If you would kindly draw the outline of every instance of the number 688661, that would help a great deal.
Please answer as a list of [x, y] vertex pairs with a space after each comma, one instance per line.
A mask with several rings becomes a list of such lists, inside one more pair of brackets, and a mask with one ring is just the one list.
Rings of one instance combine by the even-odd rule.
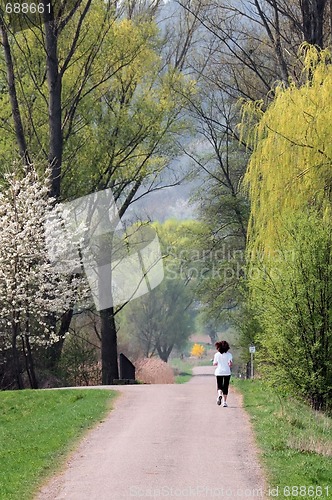
[[31, 2], [27, 2], [19, 3], [17, 2], [13, 3], [7, 2], [5, 6], [5, 12], [8, 14], [17, 14], [15, 15], [24, 14], [28, 15], [31, 14], [41, 14], [45, 13], [51, 14], [51, 3], [46, 4], [41, 2], [39, 3]]

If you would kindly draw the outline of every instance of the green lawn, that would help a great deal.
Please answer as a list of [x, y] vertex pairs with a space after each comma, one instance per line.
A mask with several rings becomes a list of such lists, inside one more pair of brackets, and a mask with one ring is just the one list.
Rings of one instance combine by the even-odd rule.
[[307, 406], [289, 398], [279, 399], [276, 392], [260, 381], [239, 380], [234, 378], [232, 382], [244, 396], [244, 406], [251, 418], [258, 445], [262, 453], [262, 462], [266, 469], [271, 499], [274, 494], [280, 498], [332, 498], [332, 419], [322, 413], [313, 411]]
[[97, 421], [101, 419], [111, 407], [111, 403], [116, 393], [111, 391], [103, 390], [64, 390], [36, 391], [29, 390], [21, 391], [6, 391], [0, 392], [0, 499], [30, 500], [43, 479], [57, 469], [66, 455], [74, 446], [82, 434]]

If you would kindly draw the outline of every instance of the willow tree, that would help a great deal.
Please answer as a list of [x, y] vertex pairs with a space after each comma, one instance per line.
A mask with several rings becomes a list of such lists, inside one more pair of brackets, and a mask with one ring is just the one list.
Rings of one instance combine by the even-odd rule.
[[[332, 232], [331, 218], [332, 158], [331, 130], [332, 122], [331, 113], [332, 69], [329, 53], [304, 46], [304, 82], [300, 87], [293, 84], [286, 88], [282, 84], [276, 88], [275, 98], [264, 114], [260, 103], [244, 106], [243, 127], [249, 127], [253, 149], [245, 180], [249, 188], [251, 203], [248, 250], [249, 270], [249, 283], [252, 301], [257, 309], [263, 333], [259, 337], [262, 347], [262, 355], [267, 373], [272, 380], [276, 376], [297, 394], [306, 395], [315, 408], [326, 407], [331, 396], [332, 368], [331, 364], [332, 338], [332, 320], [331, 316], [332, 290], [331, 266], [332, 258], [331, 236]], [[259, 122], [252, 126], [255, 117]]]

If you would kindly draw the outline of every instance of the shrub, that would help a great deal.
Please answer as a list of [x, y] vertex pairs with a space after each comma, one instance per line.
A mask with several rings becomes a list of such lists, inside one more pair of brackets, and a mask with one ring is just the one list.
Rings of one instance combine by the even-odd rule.
[[171, 366], [165, 362], [158, 358], [142, 358], [136, 362], [136, 379], [141, 382], [148, 384], [174, 384], [174, 372]]
[[205, 353], [205, 349], [202, 345], [195, 343], [192, 348], [191, 353], [191, 355], [197, 357], [197, 358], [201, 358]]

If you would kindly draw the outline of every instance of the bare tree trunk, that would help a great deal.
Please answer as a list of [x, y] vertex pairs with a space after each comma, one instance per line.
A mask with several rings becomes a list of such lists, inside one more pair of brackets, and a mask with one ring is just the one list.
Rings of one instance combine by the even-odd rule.
[[267, 33], [273, 45], [280, 68], [280, 69], [284, 82], [288, 82], [289, 74], [287, 66], [284, 58], [283, 53], [281, 42], [281, 35], [279, 17], [279, 13], [277, 4], [276, 0], [272, 0], [274, 11], [274, 34], [270, 26], [269, 21], [264, 12], [258, 0], [255, 0], [255, 5], [258, 12], [261, 18]]
[[46, 52], [47, 74], [47, 79], [49, 91], [49, 103], [48, 107], [49, 113], [49, 164], [51, 168], [51, 175], [52, 179], [51, 190], [51, 197], [60, 198], [61, 176], [62, 153], [63, 147], [62, 120], [61, 97], [62, 81], [59, 73], [58, 50], [58, 42], [57, 21], [53, 19], [45, 24], [45, 42]]
[[324, 13], [327, 0], [300, 0], [300, 4], [302, 13], [303, 25], [303, 32], [305, 41], [313, 45], [323, 48], [324, 44], [324, 36], [323, 38], [324, 30]]
[[22, 350], [24, 354], [27, 374], [29, 379], [31, 389], [38, 389], [38, 382], [36, 377], [34, 363], [29, 338], [26, 334], [24, 337], [22, 335]]
[[17, 327], [18, 326], [14, 325], [12, 333], [12, 352], [14, 365], [14, 369], [16, 381], [18, 389], [23, 389], [24, 387], [21, 371], [20, 364], [19, 355], [17, 347]]
[[24, 132], [16, 90], [14, 67], [6, 28], [0, 15], [0, 29], [5, 58], [7, 74], [7, 81], [11, 107], [14, 124], [15, 132], [21, 158], [25, 165], [30, 165], [31, 163], [28, 153]]

